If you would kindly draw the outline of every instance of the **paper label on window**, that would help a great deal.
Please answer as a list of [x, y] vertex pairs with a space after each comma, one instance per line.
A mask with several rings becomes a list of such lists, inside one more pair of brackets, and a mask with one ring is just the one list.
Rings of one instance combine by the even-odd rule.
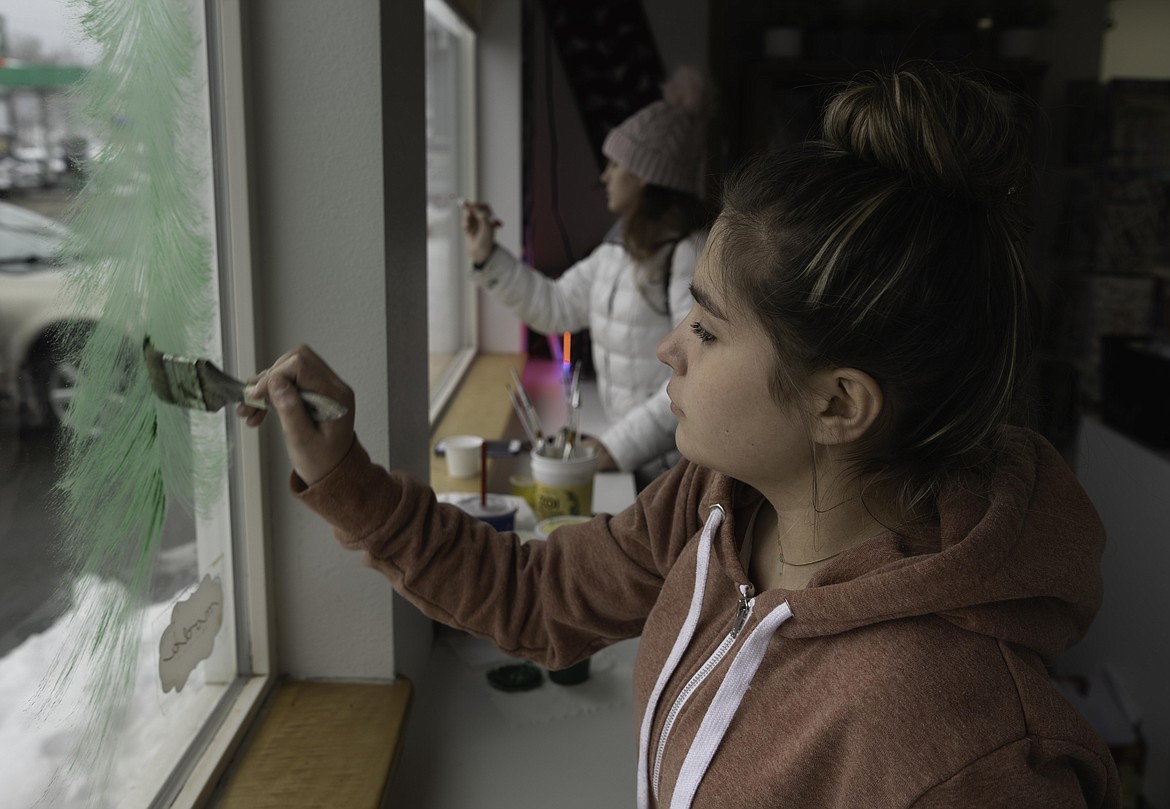
[[189, 598], [180, 601], [173, 607], [170, 625], [163, 631], [160, 641], [159, 673], [163, 691], [181, 691], [195, 667], [211, 654], [216, 636], [222, 625], [223, 613], [223, 590], [219, 579], [206, 574]]

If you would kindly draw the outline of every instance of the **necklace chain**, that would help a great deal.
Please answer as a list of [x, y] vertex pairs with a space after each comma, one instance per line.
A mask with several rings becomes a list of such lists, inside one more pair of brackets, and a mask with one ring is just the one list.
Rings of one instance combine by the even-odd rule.
[[844, 548], [835, 552], [820, 558], [804, 562], [797, 563], [786, 561], [782, 543], [782, 536], [788, 532], [781, 533], [777, 525], [776, 538], [776, 542], [779, 556], [778, 560], [777, 573], [782, 572], [785, 566], [798, 567], [802, 567], [809, 566], [832, 559], [850, 549]]
[[779, 562], [781, 570], [786, 565], [794, 567], [800, 567], [812, 565], [821, 562], [826, 561], [840, 555], [845, 552], [848, 548], [843, 549], [823, 557], [805, 562], [798, 563], [786, 561], [781, 546], [780, 551]]

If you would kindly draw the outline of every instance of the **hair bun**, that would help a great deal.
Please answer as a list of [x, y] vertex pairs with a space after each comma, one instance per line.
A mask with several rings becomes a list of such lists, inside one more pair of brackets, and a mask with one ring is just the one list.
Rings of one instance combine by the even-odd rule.
[[855, 81], [831, 101], [824, 116], [824, 137], [829, 143], [858, 158], [904, 174], [926, 186], [951, 191], [981, 202], [1005, 201], [1022, 181], [1027, 161], [1024, 136], [1008, 110], [1009, 99], [982, 82], [951, 73], [931, 64], [905, 68], [888, 75], [875, 75]]

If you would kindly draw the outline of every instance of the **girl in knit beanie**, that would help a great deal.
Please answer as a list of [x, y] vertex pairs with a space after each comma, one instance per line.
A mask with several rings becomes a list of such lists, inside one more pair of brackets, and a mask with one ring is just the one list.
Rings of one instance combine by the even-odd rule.
[[495, 242], [494, 231], [499, 224], [486, 202], [467, 205], [462, 224], [476, 282], [540, 333], [590, 331], [599, 394], [608, 428], [590, 442], [598, 451], [598, 470], [615, 469], [634, 472], [639, 488], [673, 464], [679, 457], [674, 445], [675, 421], [664, 388], [670, 373], [655, 357], [655, 345], [685, 316], [690, 304], [689, 285], [707, 234], [708, 212], [704, 202], [706, 133], [711, 106], [708, 82], [697, 69], [681, 66], [663, 87], [663, 98], [642, 108], [608, 133], [601, 149], [608, 162], [601, 175], [609, 210], [619, 218], [600, 246], [554, 280], [524, 264]]

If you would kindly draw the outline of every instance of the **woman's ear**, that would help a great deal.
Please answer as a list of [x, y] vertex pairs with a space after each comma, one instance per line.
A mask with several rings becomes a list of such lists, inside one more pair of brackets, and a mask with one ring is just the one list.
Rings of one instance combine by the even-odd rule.
[[881, 387], [869, 374], [852, 368], [837, 368], [814, 373], [813, 386], [814, 399], [813, 426], [815, 440], [822, 445], [839, 445], [852, 443], [861, 439], [879, 417], [884, 403]]

